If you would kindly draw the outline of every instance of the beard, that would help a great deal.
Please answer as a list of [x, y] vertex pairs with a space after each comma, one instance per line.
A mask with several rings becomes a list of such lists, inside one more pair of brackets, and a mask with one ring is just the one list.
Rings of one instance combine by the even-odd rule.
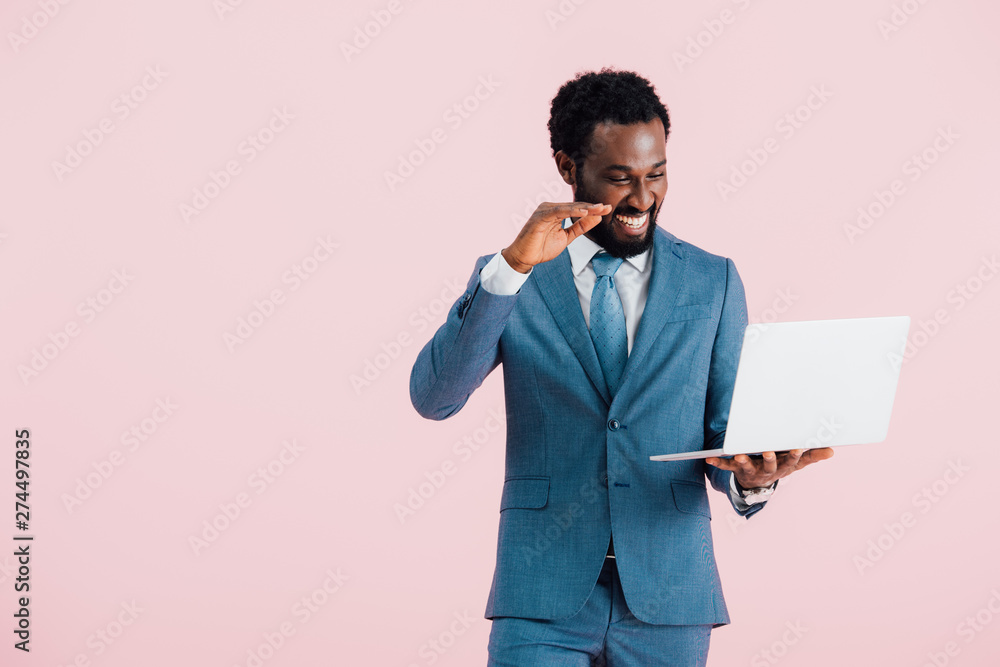
[[[649, 216], [646, 231], [642, 236], [622, 239], [616, 236], [613, 226], [617, 223], [613, 221], [615, 214], [620, 214], [630, 217], [637, 217], [648, 211], [635, 211], [626, 206], [620, 206], [589, 231], [585, 235], [599, 245], [609, 254], [614, 257], [625, 259], [641, 254], [652, 246], [654, 239], [654, 233], [658, 211], [655, 204], [648, 210]], [[601, 203], [584, 186], [578, 185], [575, 192], [574, 201], [594, 203]]]

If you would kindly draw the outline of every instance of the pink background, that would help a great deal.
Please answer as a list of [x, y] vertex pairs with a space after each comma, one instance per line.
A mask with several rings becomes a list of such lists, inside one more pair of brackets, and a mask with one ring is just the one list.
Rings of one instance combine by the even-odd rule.
[[[5, 529], [0, 532], [0, 663], [16, 665], [254, 665], [484, 665], [490, 623], [481, 617], [492, 575], [503, 468], [502, 379], [494, 373], [453, 420], [425, 422], [410, 408], [407, 385], [411, 364], [467, 281], [476, 257], [505, 247], [538, 201], [571, 199], [551, 161], [546, 124], [551, 96], [576, 72], [608, 65], [636, 69], [652, 81], [671, 112], [668, 195], [660, 224], [681, 238], [734, 260], [744, 280], [752, 321], [910, 314], [917, 335], [903, 370], [888, 441], [850, 449], [783, 482], [768, 509], [749, 522], [734, 517], [723, 495], [712, 493], [716, 549], [733, 624], [713, 633], [710, 665], [924, 665], [994, 665], [1000, 650], [1000, 587], [995, 430], [1000, 280], [993, 280], [997, 253], [998, 6], [986, 0], [810, 3], [783, 0], [694, 3], [586, 2], [233, 2], [229, 12], [210, 0], [160, 3], [11, 0], [0, 5], [0, 135], [3, 194], [0, 224], [0, 306], [4, 315], [0, 486]], [[13, 650], [14, 429], [31, 428], [32, 653]], [[401, 522], [397, 507], [422, 485], [427, 499]], [[724, 199], [717, 188], [736, 168], [752, 175]], [[384, 176], [432, 145], [392, 188]], [[849, 239], [860, 206], [881, 216]], [[248, 316], [258, 325], [244, 341], [226, 343]], [[72, 149], [84, 154], [69, 171], [55, 167]], [[36, 352], [50, 358], [22, 378]], [[763, 166], [743, 162], [773, 147]], [[207, 541], [205, 521], [224, 527]], [[911, 160], [927, 151], [924, 171]]]

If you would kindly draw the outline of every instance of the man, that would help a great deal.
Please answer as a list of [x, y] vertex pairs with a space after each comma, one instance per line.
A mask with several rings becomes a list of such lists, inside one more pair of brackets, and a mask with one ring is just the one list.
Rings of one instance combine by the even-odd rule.
[[586, 73], [563, 85], [552, 102], [549, 130], [557, 169], [574, 194], [574, 203], [541, 203], [510, 246], [477, 262], [466, 291], [417, 358], [410, 378], [411, 401], [422, 416], [441, 420], [457, 413], [496, 365], [503, 364], [507, 417], [506, 470], [501, 502], [496, 569], [485, 615], [493, 621], [489, 645], [491, 665], [590, 665], [595, 658], [613, 665], [705, 665], [711, 629], [730, 622], [713, 553], [706, 480], [728, 496], [737, 514], [748, 517], [761, 509], [780, 477], [833, 454], [827, 449], [663, 463], [649, 461], [649, 455], [722, 446], [747, 314], [743, 285], [732, 261], [683, 242], [655, 225], [667, 189], [665, 145], [670, 126], [667, 111], [648, 81], [634, 73], [609, 70]]

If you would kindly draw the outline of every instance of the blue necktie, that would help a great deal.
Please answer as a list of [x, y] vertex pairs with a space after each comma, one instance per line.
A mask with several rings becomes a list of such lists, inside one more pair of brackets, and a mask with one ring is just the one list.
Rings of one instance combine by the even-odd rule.
[[614, 257], [602, 251], [592, 257], [592, 264], [597, 277], [590, 304], [590, 332], [605, 379], [612, 397], [617, 393], [628, 356], [627, 337], [623, 307], [612, 277], [622, 264], [624, 259]]

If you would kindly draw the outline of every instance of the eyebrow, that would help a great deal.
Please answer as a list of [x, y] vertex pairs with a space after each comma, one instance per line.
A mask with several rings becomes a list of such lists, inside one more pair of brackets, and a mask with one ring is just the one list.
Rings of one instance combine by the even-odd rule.
[[[614, 170], [628, 172], [632, 171], [630, 167], [623, 165], [613, 164], [605, 168], [606, 171]], [[655, 169], [667, 164], [665, 159], [652, 165], [651, 169]]]

